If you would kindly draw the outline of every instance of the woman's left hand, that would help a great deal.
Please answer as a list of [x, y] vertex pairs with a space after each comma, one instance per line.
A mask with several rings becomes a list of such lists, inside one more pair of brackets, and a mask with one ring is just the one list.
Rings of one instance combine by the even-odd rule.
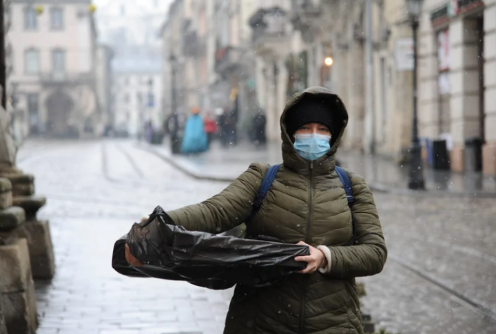
[[298, 273], [305, 274], [310, 274], [315, 272], [319, 268], [323, 266], [325, 260], [326, 260], [325, 256], [322, 251], [310, 245], [309, 245], [302, 241], [297, 243], [300, 245], [305, 245], [309, 247], [310, 255], [306, 256], [299, 256], [295, 257], [295, 261], [300, 261], [307, 262], [307, 267], [303, 270]]

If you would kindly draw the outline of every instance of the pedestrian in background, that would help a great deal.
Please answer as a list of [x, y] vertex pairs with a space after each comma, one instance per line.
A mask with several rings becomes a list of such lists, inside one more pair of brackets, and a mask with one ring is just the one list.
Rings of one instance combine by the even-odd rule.
[[221, 130], [221, 140], [222, 146], [227, 147], [232, 144], [235, 144], [236, 138], [236, 120], [232, 112], [225, 107], [223, 113], [220, 118]]
[[145, 139], [148, 143], [152, 143], [154, 129], [153, 128], [153, 124], [151, 120], [148, 120], [145, 124]]
[[204, 117], [205, 131], [207, 135], [207, 145], [209, 149], [210, 145], [210, 144], [213, 139], [213, 138], [217, 131], [217, 125], [215, 119], [211, 117], [211, 116], [210, 112], [207, 112]]
[[[343, 170], [351, 181], [353, 204], [349, 204], [347, 195], [340, 177], [336, 171], [335, 154], [348, 121], [348, 114], [340, 98], [323, 87], [312, 87], [294, 96], [287, 104], [280, 121], [283, 142], [282, 146], [283, 164], [279, 169], [262, 205], [247, 227], [249, 235], [254, 237], [262, 235], [276, 238], [287, 243], [309, 245], [310, 255], [294, 258], [307, 263], [306, 269], [290, 276], [277, 285], [261, 288], [237, 285], [227, 315], [224, 334], [258, 334], [262, 333], [307, 334], [363, 334], [360, 309], [355, 278], [380, 273], [386, 261], [387, 251], [378, 214], [371, 191], [362, 177], [350, 171]], [[254, 163], [221, 193], [201, 203], [167, 212], [174, 222], [188, 230], [218, 233], [229, 230], [248, 220], [253, 210], [252, 203], [269, 168], [266, 164]], [[132, 265], [142, 265], [127, 251], [128, 262]]]
[[192, 108], [192, 114], [188, 118], [185, 125], [183, 138], [182, 140], [181, 153], [186, 154], [197, 153], [201, 153], [207, 151], [208, 147], [208, 142], [204, 124], [202, 117], [199, 114], [200, 109], [197, 107]]
[[252, 121], [252, 127], [253, 137], [256, 145], [262, 145], [266, 144], [266, 117], [264, 113], [259, 109], [257, 113], [254, 117]]

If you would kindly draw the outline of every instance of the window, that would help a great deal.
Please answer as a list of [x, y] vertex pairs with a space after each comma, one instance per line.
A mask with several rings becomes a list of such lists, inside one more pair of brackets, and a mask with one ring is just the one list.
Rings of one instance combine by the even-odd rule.
[[153, 93], [149, 92], [147, 96], [147, 106], [150, 107], [154, 107], [155, 105], [155, 98]]
[[34, 49], [27, 49], [25, 53], [25, 72], [28, 74], [38, 74], [40, 70], [40, 54], [38, 50]]
[[62, 8], [51, 8], [51, 28], [55, 30], [58, 30], [63, 29], [63, 12]]
[[57, 49], [52, 51], [52, 72], [57, 74], [64, 73], [65, 73], [65, 51], [63, 50]]
[[37, 28], [37, 14], [35, 8], [31, 7], [28, 7], [24, 9], [24, 26], [26, 30], [36, 30]]

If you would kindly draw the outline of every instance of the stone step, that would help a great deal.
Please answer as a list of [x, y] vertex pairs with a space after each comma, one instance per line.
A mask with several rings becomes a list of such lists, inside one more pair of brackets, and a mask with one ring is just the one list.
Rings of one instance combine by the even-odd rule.
[[11, 183], [8, 179], [4, 178], [0, 178], [0, 210], [2, 210], [12, 206], [12, 193], [11, 191], [12, 187]]
[[36, 220], [36, 215], [40, 208], [46, 204], [46, 197], [42, 196], [17, 196], [13, 198], [13, 205], [20, 207], [24, 209], [27, 221]]
[[53, 248], [51, 237], [50, 229], [48, 221], [28, 221], [18, 228], [8, 233], [4, 233], [0, 232], [0, 238], [7, 237], [21, 239], [27, 239], [32, 273], [34, 279], [38, 279], [49, 280], [53, 278], [55, 271], [55, 266]]
[[6, 178], [10, 180], [10, 181], [13, 185], [18, 184], [32, 184], [34, 181], [34, 176], [30, 174], [18, 173], [5, 173], [7, 174], [2, 174], [0, 175], [2, 178]]
[[28, 247], [26, 239], [16, 239], [11, 243], [0, 247], [0, 286], [0, 300], [8, 333], [30, 334], [35, 332], [37, 327], [36, 304], [36, 300], [34, 284], [32, 277]]
[[29, 174], [22, 174], [24, 173], [15, 174], [1, 174], [0, 176], [7, 179], [11, 182], [12, 186], [12, 192], [14, 196], [28, 196], [33, 195], [35, 191], [34, 184], [34, 176]]
[[34, 184], [13, 184], [12, 191], [13, 195], [16, 196], [29, 196], [34, 195], [35, 191]]
[[12, 188], [12, 185], [9, 179], [0, 177], [0, 194], [7, 192], [10, 192]]
[[6, 209], [0, 210], [0, 231], [4, 232], [8, 232], [13, 230], [20, 226], [24, 223], [26, 219], [24, 210], [20, 207], [13, 206]]

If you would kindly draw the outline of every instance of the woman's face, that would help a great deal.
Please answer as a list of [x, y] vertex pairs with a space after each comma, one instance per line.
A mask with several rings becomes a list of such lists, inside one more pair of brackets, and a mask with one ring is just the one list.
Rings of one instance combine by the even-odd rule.
[[295, 133], [295, 135], [298, 134], [310, 134], [314, 133], [322, 135], [331, 135], [331, 133], [327, 126], [323, 125], [319, 123], [308, 123], [299, 128]]

